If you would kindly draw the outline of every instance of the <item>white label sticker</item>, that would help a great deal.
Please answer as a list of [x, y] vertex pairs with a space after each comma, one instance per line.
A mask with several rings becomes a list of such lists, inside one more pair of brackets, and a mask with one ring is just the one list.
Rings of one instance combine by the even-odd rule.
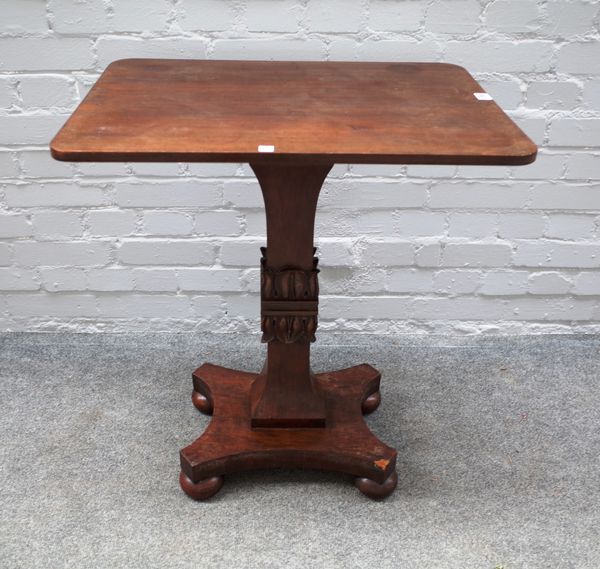
[[275, 146], [273, 145], [258, 145], [258, 152], [265, 153], [271, 153], [275, 151]]
[[494, 99], [493, 98], [490, 94], [486, 93], [474, 93], [475, 98], [480, 101], [491, 101]]

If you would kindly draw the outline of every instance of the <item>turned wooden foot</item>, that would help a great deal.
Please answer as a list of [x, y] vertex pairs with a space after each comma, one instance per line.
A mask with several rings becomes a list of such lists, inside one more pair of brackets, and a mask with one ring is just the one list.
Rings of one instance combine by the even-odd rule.
[[204, 414], [209, 415], [213, 415], [213, 405], [211, 400], [207, 397], [195, 390], [192, 390], [192, 401], [194, 405], [198, 410]]
[[384, 482], [380, 484], [375, 481], [368, 478], [356, 478], [355, 483], [356, 487], [365, 495], [373, 499], [383, 499], [390, 495], [396, 488], [398, 480], [397, 472], [395, 468]]
[[381, 395], [379, 390], [366, 397], [362, 403], [362, 413], [366, 415], [371, 413], [375, 411], [379, 406], [381, 402]]
[[216, 476], [198, 481], [200, 482], [195, 483], [182, 471], [179, 477], [179, 481], [182, 489], [189, 497], [195, 500], [205, 500], [216, 494], [221, 488], [223, 484], [223, 476]]

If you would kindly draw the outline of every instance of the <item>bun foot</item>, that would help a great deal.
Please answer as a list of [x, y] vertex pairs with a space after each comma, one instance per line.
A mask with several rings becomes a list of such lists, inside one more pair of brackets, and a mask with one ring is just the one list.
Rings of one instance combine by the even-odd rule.
[[194, 405], [198, 410], [204, 414], [208, 415], [212, 415], [213, 411], [213, 405], [212, 401], [198, 391], [194, 390], [192, 392], [192, 401]]
[[381, 402], [381, 395], [379, 390], [366, 397], [362, 403], [362, 413], [366, 415], [371, 413], [375, 411], [379, 406]]
[[223, 476], [217, 476], [199, 481], [198, 483], [194, 483], [182, 470], [180, 473], [179, 480], [181, 487], [186, 494], [191, 498], [195, 500], [205, 500], [216, 494], [221, 488], [223, 484]]
[[381, 484], [367, 478], [355, 478], [355, 486], [366, 496], [373, 499], [383, 499], [390, 495], [396, 488], [398, 480], [397, 472], [394, 470], [385, 481]]

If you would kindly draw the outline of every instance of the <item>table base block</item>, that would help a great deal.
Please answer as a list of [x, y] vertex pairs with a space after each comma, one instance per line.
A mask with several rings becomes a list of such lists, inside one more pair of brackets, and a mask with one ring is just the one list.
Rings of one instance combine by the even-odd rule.
[[363, 413], [373, 412], [380, 403], [379, 386], [381, 374], [371, 366], [364, 364], [341, 370], [315, 375], [315, 387], [323, 396], [326, 402], [326, 423], [324, 428], [251, 428], [251, 389], [254, 382], [262, 380], [263, 375], [239, 371], [205, 363], [193, 373], [194, 387], [192, 398], [198, 410], [214, 415], [205, 432], [193, 443], [181, 451], [181, 487], [191, 498], [203, 500], [213, 495], [221, 488], [224, 475], [246, 470], [281, 468], [298, 468], [336, 471], [356, 476], [355, 485], [366, 495], [373, 498], [383, 498], [392, 493], [396, 486], [396, 451], [384, 444], [372, 434], [363, 419]]

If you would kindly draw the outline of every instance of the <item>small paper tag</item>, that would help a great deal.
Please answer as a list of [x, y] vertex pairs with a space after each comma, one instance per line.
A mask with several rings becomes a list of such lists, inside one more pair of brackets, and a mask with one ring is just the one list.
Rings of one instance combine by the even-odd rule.
[[480, 101], [491, 101], [494, 99], [493, 98], [490, 94], [486, 93], [474, 93], [475, 98]]
[[258, 145], [258, 152], [265, 153], [271, 153], [275, 151], [275, 146], [273, 145]]

